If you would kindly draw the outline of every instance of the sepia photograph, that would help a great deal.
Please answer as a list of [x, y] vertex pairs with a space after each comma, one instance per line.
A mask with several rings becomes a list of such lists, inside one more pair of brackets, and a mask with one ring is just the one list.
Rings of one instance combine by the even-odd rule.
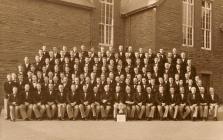
[[0, 0], [0, 140], [223, 140], [223, 135], [223, 6], [223, 0]]

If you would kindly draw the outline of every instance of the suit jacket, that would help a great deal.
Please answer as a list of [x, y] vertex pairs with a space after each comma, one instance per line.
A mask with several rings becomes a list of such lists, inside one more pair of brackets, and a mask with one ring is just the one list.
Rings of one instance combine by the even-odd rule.
[[27, 73], [28, 70], [29, 72], [31, 64], [29, 64], [31, 63], [27, 64], [27, 67], [26, 64], [22, 64], [23, 68], [25, 73]]
[[45, 98], [46, 94], [42, 89], [39, 93], [36, 89], [34, 92], [34, 103], [39, 103], [40, 101], [41, 104], [45, 104], [46, 102], [46, 96]]
[[[28, 91], [28, 92], [23, 91], [22, 93], [21, 91], [21, 96], [22, 100], [21, 98], [21, 104], [26, 103], [24, 102], [29, 102], [27, 103], [33, 104], [34, 102], [34, 93], [32, 91]], [[29, 94], [26, 94], [27, 93]]]
[[156, 101], [157, 105], [161, 105], [163, 103], [168, 104], [168, 98], [167, 94], [163, 93], [164, 94], [158, 93], [156, 96]]
[[102, 101], [102, 105], [111, 105], [113, 100], [113, 96], [111, 92], [106, 92], [108, 93], [104, 92], [103, 92], [101, 97], [101, 101], [106, 100], [107, 100], [104, 104]]
[[47, 90], [45, 98], [46, 98], [46, 102], [54, 102], [55, 104], [56, 100], [57, 92], [55, 91], [51, 91]]
[[137, 92], [134, 94], [134, 101], [136, 104], [141, 103], [144, 105], [146, 101], [145, 94], [144, 92], [141, 92], [141, 94]]
[[151, 93], [147, 94], [146, 95], [146, 103], [153, 104], [155, 104], [156, 100], [155, 102], [155, 94]]
[[134, 102], [134, 95], [130, 93], [128, 94], [129, 93], [125, 93], [125, 103], [128, 105], [132, 105], [127, 103], [128, 102]]
[[194, 95], [191, 93], [188, 94], [188, 100], [187, 98], [188, 102], [189, 105], [197, 104], [198, 106], [199, 102], [199, 96], [196, 94]]
[[11, 93], [12, 93], [13, 83], [14, 82], [5, 82], [4, 84], [5, 98], [8, 98]]
[[15, 102], [15, 106], [16, 105], [20, 105], [21, 103], [21, 96], [18, 92], [17, 94], [13, 95], [15, 94], [10, 94], [9, 97], [9, 105], [14, 105], [14, 104], [11, 103]]
[[67, 103], [72, 103], [76, 102], [76, 104], [79, 104], [80, 102], [79, 98], [79, 94], [76, 90], [75, 92], [70, 91], [67, 95], [66, 99], [67, 101]]
[[169, 104], [173, 104], [178, 105], [179, 103], [179, 96], [177, 94], [173, 94], [173, 97], [170, 93], [168, 97], [168, 102]]
[[212, 97], [209, 93], [209, 103], [214, 104], [215, 103], [219, 104], [219, 96], [216, 94], [215, 93], [212, 99]]
[[66, 94], [63, 90], [63, 92], [58, 91], [56, 95], [56, 102], [57, 104], [62, 103], [66, 103], [67, 99], [66, 101]]
[[114, 103], [124, 103], [125, 101], [125, 97], [123, 92], [118, 92], [120, 93], [114, 93], [114, 97], [113, 95], [114, 98], [113, 99]]
[[179, 104], [186, 104], [187, 105], [188, 104], [187, 99], [187, 94], [179, 94]]
[[92, 102], [102, 103], [101, 102], [101, 92], [99, 91], [96, 93], [92, 93]]
[[207, 103], [208, 105], [209, 101], [209, 97], [205, 94], [201, 95], [203, 94], [199, 94], [199, 103]]
[[79, 97], [81, 105], [82, 104], [84, 104], [84, 102], [88, 102], [89, 105], [92, 101], [92, 97], [91, 93], [87, 92], [86, 93], [82, 92], [83, 93], [80, 93]]

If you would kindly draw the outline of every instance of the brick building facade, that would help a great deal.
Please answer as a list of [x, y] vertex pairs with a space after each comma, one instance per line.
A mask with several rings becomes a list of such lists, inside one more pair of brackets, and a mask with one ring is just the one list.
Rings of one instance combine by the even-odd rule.
[[[5, 79], [6, 73], [16, 71], [16, 66], [23, 61], [24, 56], [29, 56], [32, 60], [42, 44], [50, 47], [55, 46], [59, 47], [65, 44], [69, 49], [75, 45], [79, 46], [84, 43], [87, 47], [97, 47], [101, 41], [99, 24], [101, 21], [101, 0], [11, 0], [0, 0], [0, 48], [1, 52], [0, 65], [0, 85], [2, 85]], [[176, 48], [181, 51], [186, 51], [197, 67], [198, 74], [203, 78], [205, 86], [213, 85], [223, 98], [222, 90], [223, 78], [223, 67], [221, 64], [223, 61], [223, 32], [219, 28], [223, 21], [223, 0], [209, 0], [212, 4], [212, 41], [211, 50], [206, 50], [202, 49], [201, 20], [202, 0], [194, 0], [194, 43], [192, 47], [182, 46], [183, 37], [182, 30], [182, 17], [183, 11], [182, 0], [107, 0], [108, 2], [113, 1], [113, 9], [111, 10], [113, 15], [112, 24], [113, 31], [111, 36], [112, 40], [112, 45], [115, 49], [120, 43], [126, 46], [132, 45], [134, 49], [141, 47], [145, 50], [149, 48], [156, 50], [163, 48], [169, 50]], [[3, 91], [2, 86], [0, 86], [1, 96]]]

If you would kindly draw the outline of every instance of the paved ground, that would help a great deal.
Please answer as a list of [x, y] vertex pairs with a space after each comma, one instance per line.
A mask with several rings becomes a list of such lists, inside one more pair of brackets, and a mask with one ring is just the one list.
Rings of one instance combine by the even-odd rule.
[[216, 122], [212, 121], [204, 122], [193, 122], [187, 121], [183, 122], [165, 121], [154, 121], [150, 122], [144, 121], [132, 121], [124, 123], [117, 123], [113, 121], [29, 121], [31, 122], [18, 121], [14, 123], [9, 121], [6, 121], [0, 118], [0, 140], [176, 140], [223, 140], [223, 135], [222, 131], [223, 129], [223, 122], [221, 121]]

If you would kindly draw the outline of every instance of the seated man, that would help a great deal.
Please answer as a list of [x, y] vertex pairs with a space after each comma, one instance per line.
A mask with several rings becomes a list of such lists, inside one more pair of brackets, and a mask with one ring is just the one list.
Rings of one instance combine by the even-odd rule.
[[136, 111], [138, 119], [141, 120], [143, 115], [145, 111], [145, 98], [146, 100], [145, 95], [146, 94], [142, 92], [141, 85], [137, 85], [136, 91], [134, 97], [134, 101], [136, 104]]
[[13, 87], [12, 90], [12, 94], [10, 94], [8, 100], [9, 98], [9, 101], [10, 115], [11, 121], [15, 121], [18, 117], [19, 110], [20, 106], [19, 107], [21, 100], [21, 98], [18, 92], [18, 88], [17, 87]]
[[210, 114], [213, 114], [214, 120], [217, 121], [217, 115], [219, 104], [219, 98], [217, 94], [215, 92], [213, 87], [210, 87], [209, 90], [209, 110]]
[[160, 119], [160, 120], [165, 119], [167, 119], [168, 113], [168, 101], [166, 93], [164, 93], [164, 87], [160, 86], [159, 88], [159, 92], [157, 94], [156, 98], [156, 102], [157, 106]]
[[68, 93], [67, 98], [67, 110], [68, 118], [71, 120], [75, 120], [77, 118], [79, 111], [79, 105], [80, 101], [79, 98], [79, 94], [77, 90], [75, 85], [73, 83], [71, 86], [71, 91]]
[[91, 108], [93, 116], [93, 118], [97, 120], [99, 116], [100, 110], [100, 105], [101, 99], [100, 101], [101, 94], [98, 87], [96, 86], [94, 86], [93, 89], [92, 101]]
[[199, 102], [199, 110], [198, 108], [199, 112], [200, 119], [207, 120], [208, 114], [208, 106], [209, 98], [205, 93], [205, 88], [204, 87], [200, 87]]
[[111, 93], [108, 85], [105, 85], [104, 87], [104, 91], [102, 92], [101, 101], [101, 113], [102, 119], [107, 119], [110, 111], [111, 109], [112, 101], [113, 97], [112, 93]]
[[80, 98], [80, 103], [79, 107], [82, 119], [83, 119], [87, 120], [89, 117], [89, 115], [91, 107], [90, 104], [91, 106], [91, 100], [92, 98], [91, 93], [86, 89], [88, 89], [87, 85], [83, 85], [83, 91], [84, 92], [80, 93], [79, 100]]
[[176, 118], [178, 113], [178, 104], [179, 102], [177, 94], [176, 95], [174, 87], [170, 87], [169, 92], [170, 92], [169, 95], [169, 111], [170, 117], [174, 120], [178, 119]]
[[179, 93], [180, 91], [179, 96], [179, 111], [180, 119], [184, 120], [184, 119], [188, 118], [187, 117], [190, 113], [190, 107], [188, 105], [187, 99], [187, 95], [185, 91], [185, 89], [182, 85], [179, 89]]
[[64, 88], [64, 87], [62, 84], [58, 86], [59, 90], [57, 93], [56, 97], [56, 101], [58, 109], [58, 119], [60, 120], [64, 120], [64, 117], [66, 109], [66, 94], [68, 93], [65, 93]]
[[125, 102], [127, 111], [126, 112], [128, 120], [129, 119], [134, 119], [135, 113], [136, 108], [135, 105], [133, 94], [132, 92], [131, 94], [131, 90], [130, 86], [126, 86], [125, 92], [126, 92], [125, 98], [126, 98]]
[[188, 96], [188, 103], [190, 107], [191, 113], [191, 118], [194, 122], [197, 118], [198, 110], [198, 104], [199, 98], [196, 92], [196, 87], [192, 87], [190, 92]]
[[152, 90], [151, 87], [147, 87], [146, 90], [146, 117], [148, 121], [154, 118], [155, 108], [156, 108], [155, 105], [155, 96], [153, 92], [152, 94]]
[[23, 119], [24, 120], [31, 120], [32, 116], [33, 104], [34, 95], [32, 91], [30, 90], [30, 86], [29, 84], [25, 84], [25, 89], [21, 94], [21, 99], [20, 112]]
[[34, 92], [34, 99], [33, 110], [36, 117], [36, 119], [41, 120], [43, 116], [46, 109], [45, 104], [46, 103], [45, 100], [46, 98], [44, 97], [45, 95], [44, 91], [42, 90], [41, 85], [39, 82], [36, 86], [36, 90]]
[[46, 101], [46, 106], [45, 104], [46, 108], [47, 116], [49, 120], [51, 120], [55, 117], [56, 109], [57, 109], [56, 104], [56, 95], [57, 95], [54, 89], [53, 84], [49, 84], [48, 87], [47, 91], [46, 92], [46, 96], [44, 96]]
[[118, 113], [122, 114], [126, 112], [126, 107], [124, 103], [125, 101], [124, 93], [122, 91], [121, 93], [121, 88], [118, 84], [115, 88], [114, 99], [113, 98], [114, 103], [114, 107], [113, 114], [114, 119], [116, 120], [117, 116], [117, 112]]

